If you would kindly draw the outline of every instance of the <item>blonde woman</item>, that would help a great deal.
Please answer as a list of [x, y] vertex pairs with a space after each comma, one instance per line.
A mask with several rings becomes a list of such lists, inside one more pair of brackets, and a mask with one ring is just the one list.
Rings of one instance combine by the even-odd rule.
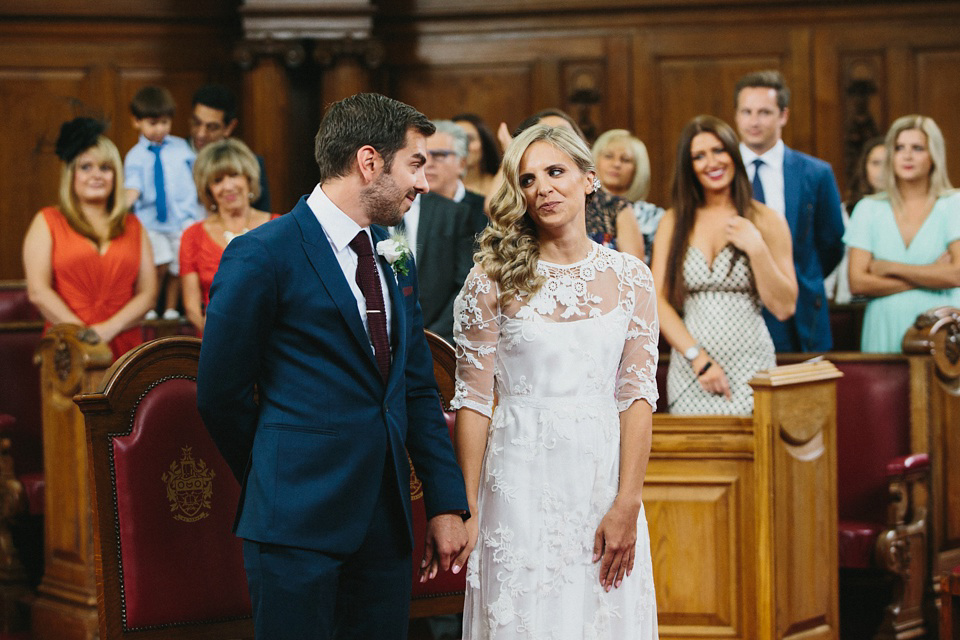
[[864, 198], [855, 206], [844, 240], [849, 247], [849, 276], [851, 293], [871, 297], [865, 313], [861, 345], [863, 352], [900, 352], [903, 336], [919, 314], [933, 307], [956, 304], [960, 285], [960, 196], [954, 192], [947, 176], [944, 137], [931, 117], [908, 115], [895, 120], [886, 137], [886, 192]]
[[90, 118], [77, 118], [62, 125], [55, 151], [63, 162], [59, 193], [59, 206], [46, 207], [36, 214], [25, 236], [23, 247], [23, 260], [29, 297], [49, 324], [71, 323], [89, 327], [108, 344], [117, 358], [142, 341], [138, 323], [156, 300], [156, 277], [149, 241], [136, 217], [128, 215], [123, 195], [123, 172], [119, 153], [114, 143], [103, 135], [104, 124]]
[[254, 209], [250, 203], [260, 198], [260, 169], [255, 156], [243, 142], [234, 138], [227, 138], [206, 146], [199, 152], [194, 168], [194, 176], [200, 200], [209, 213], [204, 220], [193, 224], [185, 230], [181, 239], [179, 260], [185, 312], [191, 323], [202, 333], [205, 322], [205, 310], [209, 300], [209, 291], [223, 252], [230, 240], [278, 216]]
[[585, 206], [598, 187], [592, 157], [583, 141], [565, 128], [537, 125], [524, 131], [508, 145], [503, 163], [503, 181], [491, 202], [492, 223], [481, 236], [477, 260], [455, 305], [455, 339], [458, 350], [455, 446], [464, 474], [472, 518], [466, 522], [470, 540], [457, 565], [468, 555], [464, 639], [520, 637], [583, 638], [583, 628], [603, 629], [609, 637], [648, 639], [658, 637], [649, 542], [641, 496], [651, 439], [652, 412], [655, 405], [658, 325], [652, 275], [639, 259], [599, 245], [586, 236]]
[[598, 137], [592, 148], [592, 153], [597, 166], [598, 178], [606, 191], [613, 195], [625, 198], [633, 204], [633, 212], [643, 238], [644, 248], [644, 260], [649, 264], [651, 259], [653, 242], [657, 227], [665, 212], [663, 208], [646, 201], [650, 189], [651, 173], [649, 157], [646, 147], [642, 141], [625, 129], [613, 129], [605, 132]]

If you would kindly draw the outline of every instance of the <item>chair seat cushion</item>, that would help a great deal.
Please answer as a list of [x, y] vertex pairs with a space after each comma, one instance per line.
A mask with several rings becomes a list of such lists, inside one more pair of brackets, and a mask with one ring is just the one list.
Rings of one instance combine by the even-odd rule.
[[28, 508], [28, 512], [32, 515], [43, 515], [44, 511], [45, 481], [45, 476], [41, 473], [32, 473], [28, 474], [24, 474], [18, 477], [23, 486]]
[[874, 564], [874, 552], [877, 540], [883, 527], [879, 523], [840, 520], [838, 524], [839, 552], [839, 565], [844, 568], [872, 568]]

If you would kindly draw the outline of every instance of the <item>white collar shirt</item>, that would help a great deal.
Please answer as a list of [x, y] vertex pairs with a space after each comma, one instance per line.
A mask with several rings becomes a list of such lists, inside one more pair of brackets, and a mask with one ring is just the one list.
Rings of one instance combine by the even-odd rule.
[[741, 154], [750, 180], [753, 181], [757, 168], [753, 163], [758, 157], [763, 163], [760, 168], [760, 181], [763, 187], [766, 205], [781, 214], [785, 216], [785, 198], [784, 173], [783, 166], [784, 162], [785, 146], [782, 140], [778, 140], [774, 146], [762, 154], [758, 155], [741, 142], [740, 147]]
[[457, 203], [461, 202], [464, 198], [466, 194], [466, 189], [464, 183], [458, 179], [457, 188], [452, 200]]
[[[409, 248], [415, 260], [417, 257], [417, 236], [421, 203], [421, 194], [417, 194], [413, 202], [408, 210], [403, 217], [403, 226], [401, 230], [406, 237]], [[391, 227], [391, 232], [397, 231], [397, 227]]]
[[[345, 278], [357, 302], [358, 310], [369, 340], [370, 333], [367, 318], [365, 296], [356, 281], [358, 261], [357, 255], [348, 245], [361, 229], [370, 236], [371, 244], [376, 245], [368, 227], [361, 227], [351, 218], [333, 203], [318, 184], [307, 198], [307, 204], [320, 224], [337, 260]], [[392, 310], [390, 292], [384, 271], [379, 259], [375, 259], [384, 299], [387, 333], [390, 340], [392, 323]]]

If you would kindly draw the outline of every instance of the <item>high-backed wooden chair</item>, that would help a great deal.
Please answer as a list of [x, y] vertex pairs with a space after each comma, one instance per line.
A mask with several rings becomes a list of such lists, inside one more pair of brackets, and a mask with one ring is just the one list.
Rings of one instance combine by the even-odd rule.
[[88, 453], [93, 484], [95, 566], [101, 640], [133, 639], [152, 640], [254, 638], [250, 602], [242, 560], [241, 543], [231, 532], [240, 488], [209, 436], [196, 408], [196, 378], [200, 347], [199, 338], [170, 337], [143, 344], [119, 359], [106, 374], [98, 391], [75, 397], [85, 416]]
[[[410, 617], [415, 618], [462, 612], [465, 588], [465, 569], [456, 576], [450, 572], [439, 573], [436, 578], [424, 584], [418, 582], [419, 564], [423, 556], [425, 541], [426, 516], [422, 498], [422, 486], [414, 471], [411, 475], [411, 494], [414, 532], [413, 567], [414, 578]], [[449, 405], [454, 396], [455, 382], [455, 352], [452, 346], [436, 334], [426, 330], [427, 340], [433, 356], [434, 372], [438, 385], [448, 426], [452, 439], [455, 413], [449, 410]]]

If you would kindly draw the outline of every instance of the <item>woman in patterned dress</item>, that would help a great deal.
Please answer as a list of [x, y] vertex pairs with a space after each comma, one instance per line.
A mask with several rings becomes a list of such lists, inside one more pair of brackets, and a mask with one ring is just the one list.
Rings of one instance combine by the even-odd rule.
[[640, 259], [591, 242], [585, 227], [586, 200], [597, 188], [592, 158], [584, 142], [564, 128], [537, 125], [524, 131], [508, 146], [503, 163], [503, 181], [492, 202], [492, 224], [482, 233], [477, 261], [456, 301], [454, 334], [458, 352], [455, 445], [465, 479], [472, 517], [467, 522], [469, 541], [457, 565], [469, 554], [463, 637], [468, 640], [521, 638], [581, 640], [587, 638], [652, 640], [657, 637], [656, 602], [648, 535], [641, 494], [650, 447], [659, 335], [652, 275]]
[[661, 220], [655, 239], [652, 267], [658, 295], [658, 309], [665, 337], [672, 347], [667, 384], [669, 408], [674, 413], [746, 415], [752, 413], [752, 391], [747, 383], [757, 371], [775, 365], [774, 347], [760, 310], [764, 306], [781, 321], [793, 315], [798, 291], [793, 263], [791, 237], [785, 218], [752, 198], [752, 191], [732, 128], [713, 116], [699, 116], [685, 126], [678, 145], [673, 190], [673, 206]]

